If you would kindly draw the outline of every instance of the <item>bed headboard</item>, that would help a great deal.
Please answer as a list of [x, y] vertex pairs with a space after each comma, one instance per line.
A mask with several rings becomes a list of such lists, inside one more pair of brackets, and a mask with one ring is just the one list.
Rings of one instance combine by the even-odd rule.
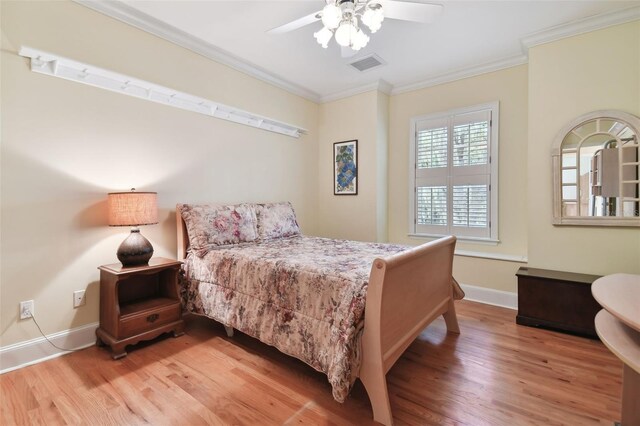
[[189, 244], [189, 240], [186, 225], [179, 211], [176, 209], [176, 217], [177, 239], [177, 260], [184, 260], [186, 257], [187, 251]]

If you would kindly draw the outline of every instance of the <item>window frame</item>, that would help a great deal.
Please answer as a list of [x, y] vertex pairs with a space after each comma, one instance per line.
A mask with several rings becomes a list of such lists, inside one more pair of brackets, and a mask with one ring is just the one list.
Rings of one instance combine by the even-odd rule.
[[[441, 237], [447, 235], [454, 235], [461, 240], [494, 243], [499, 243], [498, 234], [498, 208], [499, 188], [498, 184], [499, 160], [499, 101], [495, 101], [476, 105], [412, 117], [410, 120], [409, 169], [409, 236], [420, 237]], [[472, 113], [490, 109], [491, 115], [489, 138], [489, 172], [490, 176], [489, 199], [489, 237], [481, 237], [454, 233], [453, 224], [449, 223], [447, 227], [448, 233], [443, 234], [429, 232], [417, 232], [417, 216], [416, 205], [417, 189], [416, 185], [417, 165], [416, 151], [417, 147], [417, 127], [419, 122], [427, 120], [450, 119], [457, 115]], [[454, 176], [451, 172], [454, 164], [448, 163], [446, 168], [447, 182]], [[448, 150], [452, 149], [453, 141], [448, 140]], [[448, 132], [452, 132], [451, 120], [447, 126]], [[448, 193], [447, 198], [452, 197], [453, 193]]]

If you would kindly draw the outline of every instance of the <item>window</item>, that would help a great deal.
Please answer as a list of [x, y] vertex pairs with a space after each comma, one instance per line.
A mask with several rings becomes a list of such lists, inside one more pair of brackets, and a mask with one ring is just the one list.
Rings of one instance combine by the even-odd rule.
[[410, 187], [410, 234], [428, 236], [455, 235], [461, 238], [497, 241], [497, 189], [498, 117], [499, 108], [498, 102], [413, 118], [411, 124], [410, 162], [411, 166]]

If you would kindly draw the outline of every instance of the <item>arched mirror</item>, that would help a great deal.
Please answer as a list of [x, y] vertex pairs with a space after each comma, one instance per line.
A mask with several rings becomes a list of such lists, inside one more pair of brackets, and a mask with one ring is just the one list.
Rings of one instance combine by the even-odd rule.
[[630, 226], [640, 226], [639, 138], [640, 118], [624, 112], [607, 110], [590, 113], [575, 119], [561, 130], [555, 140], [552, 154], [554, 173], [554, 224], [561, 225]]

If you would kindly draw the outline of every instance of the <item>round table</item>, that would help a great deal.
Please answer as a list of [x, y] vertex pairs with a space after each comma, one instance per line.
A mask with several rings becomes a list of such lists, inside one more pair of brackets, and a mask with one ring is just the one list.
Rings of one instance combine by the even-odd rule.
[[624, 274], [614, 274], [597, 279], [592, 285], [592, 292], [595, 299], [604, 309], [597, 314], [595, 320], [596, 332], [604, 344], [624, 363], [621, 422], [622, 426], [640, 425], [640, 361], [640, 275]]

